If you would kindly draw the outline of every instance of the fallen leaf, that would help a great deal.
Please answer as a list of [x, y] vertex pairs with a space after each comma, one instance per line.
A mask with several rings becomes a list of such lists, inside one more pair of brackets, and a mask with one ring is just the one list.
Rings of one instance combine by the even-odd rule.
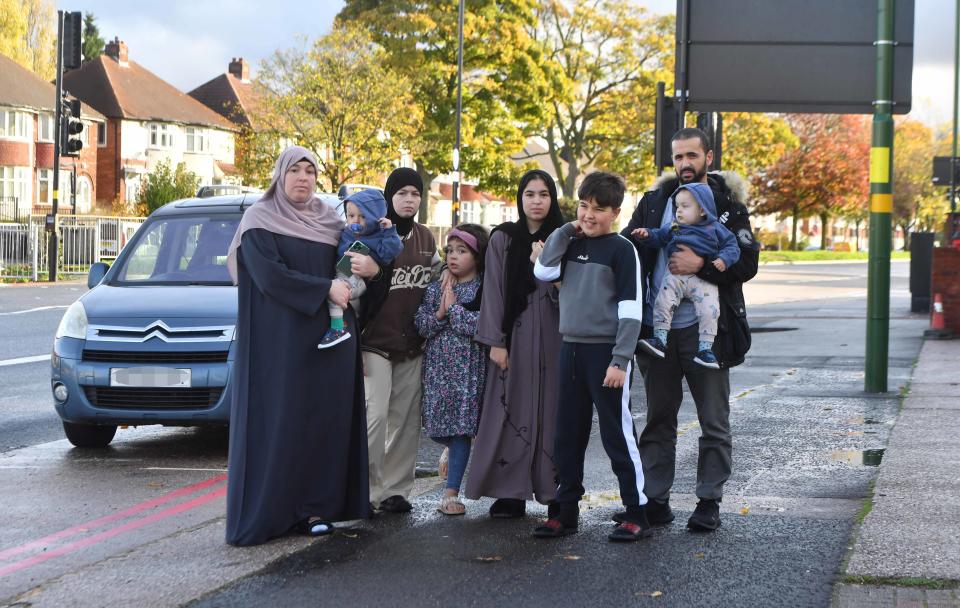
[[750, 510], [748, 506], [745, 506], [740, 509], [740, 514], [744, 515], [748, 514]]
[[663, 594], [660, 590], [650, 593], [650, 597], [654, 598], [659, 597], [661, 597]]
[[157, 488], [162, 487], [163, 483], [155, 481], [152, 481], [147, 483], [148, 487], [155, 488]]
[[582, 556], [574, 555], [567, 555], [563, 556], [564, 561], [565, 560], [573, 561], [580, 560]]
[[498, 562], [503, 560], [502, 556], [478, 556], [475, 561], [488, 562]]
[[358, 538], [359, 534], [355, 533], [343, 532], [341, 534], [349, 538]]
[[696, 552], [694, 555], [694, 557], [699, 558], [705, 558], [705, 553], [703, 552]]

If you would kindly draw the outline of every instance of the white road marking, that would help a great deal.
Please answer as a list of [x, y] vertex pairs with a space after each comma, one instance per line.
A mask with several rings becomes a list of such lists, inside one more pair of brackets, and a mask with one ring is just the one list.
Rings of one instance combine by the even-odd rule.
[[0, 316], [6, 316], [24, 314], [41, 311], [57, 309], [66, 309], [70, 305], [52, 305], [50, 306], [46, 306], [23, 310], [18, 311], [4, 312], [0, 312]]
[[43, 355], [38, 355], [4, 360], [0, 360], [0, 367], [45, 361], [49, 361], [51, 354], [45, 354]]

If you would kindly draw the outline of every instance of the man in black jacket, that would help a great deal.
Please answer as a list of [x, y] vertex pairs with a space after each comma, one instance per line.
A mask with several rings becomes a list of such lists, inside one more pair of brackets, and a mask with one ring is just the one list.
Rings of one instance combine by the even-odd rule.
[[720, 525], [719, 508], [723, 486], [730, 475], [732, 466], [732, 449], [729, 419], [729, 368], [741, 364], [751, 344], [741, 284], [756, 275], [760, 248], [753, 235], [745, 202], [746, 184], [733, 172], [706, 173], [713, 156], [707, 135], [699, 129], [684, 128], [671, 138], [675, 175], [659, 179], [653, 190], [645, 193], [622, 235], [629, 239], [635, 227], [658, 228], [672, 223], [674, 210], [672, 195], [681, 183], [703, 182], [709, 185], [714, 194], [719, 221], [737, 237], [741, 252], [740, 260], [722, 272], [706, 259], [684, 246], [667, 259], [663, 249], [640, 248], [644, 310], [641, 337], [652, 336], [652, 306], [667, 269], [675, 275], [693, 274], [719, 286], [721, 312], [718, 333], [713, 349], [720, 363], [721, 370], [706, 369], [693, 362], [698, 346], [698, 321], [691, 302], [684, 300], [675, 312], [664, 360], [638, 353], [637, 367], [643, 375], [648, 409], [646, 424], [639, 441], [645, 479], [644, 493], [648, 496], [647, 516], [651, 524], [669, 524], [674, 518], [668, 501], [675, 474], [677, 418], [683, 395], [682, 380], [685, 376], [696, 405], [701, 429], [696, 490], [699, 502], [687, 525], [691, 530], [704, 531], [714, 530]]

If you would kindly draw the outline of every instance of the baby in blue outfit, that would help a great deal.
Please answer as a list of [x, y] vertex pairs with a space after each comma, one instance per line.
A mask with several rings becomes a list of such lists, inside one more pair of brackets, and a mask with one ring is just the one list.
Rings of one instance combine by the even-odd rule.
[[[712, 263], [721, 273], [739, 260], [740, 250], [736, 236], [717, 221], [715, 201], [710, 187], [702, 182], [680, 185], [672, 197], [676, 221], [668, 227], [655, 229], [639, 228], [630, 233], [641, 247], [665, 248], [667, 257], [682, 244], [702, 256], [712, 259]], [[717, 331], [719, 315], [719, 294], [717, 286], [694, 275], [673, 275], [668, 269], [654, 303], [654, 338], [640, 340], [639, 344], [647, 353], [664, 359], [668, 335], [674, 313], [682, 300], [687, 299], [693, 303], [699, 321], [699, 339], [698, 352], [693, 360], [704, 367], [719, 368], [719, 363], [712, 349]]]
[[[367, 189], [353, 193], [344, 200], [346, 220], [346, 226], [342, 231], [337, 254], [342, 257], [351, 246], [358, 241], [364, 244], [369, 250], [368, 254], [380, 265], [390, 264], [403, 248], [403, 244], [390, 219], [386, 217], [387, 211], [386, 200], [380, 191], [373, 189]], [[318, 345], [319, 349], [329, 348], [350, 338], [351, 334], [345, 328], [343, 318], [344, 310], [337, 305], [330, 303], [329, 310], [331, 325]], [[351, 300], [358, 298], [365, 292], [366, 287], [364, 281], [360, 278], [342, 271], [343, 264], [338, 264], [337, 278], [347, 282], [351, 289], [350, 296]]]

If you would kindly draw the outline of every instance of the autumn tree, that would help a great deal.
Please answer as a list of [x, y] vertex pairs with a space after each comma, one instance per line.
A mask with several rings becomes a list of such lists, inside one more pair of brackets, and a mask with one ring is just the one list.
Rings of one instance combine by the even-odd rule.
[[899, 119], [895, 128], [893, 174], [893, 225], [900, 227], [905, 236], [904, 249], [909, 249], [909, 234], [913, 231], [925, 231], [938, 229], [947, 210], [947, 201], [932, 183], [930, 172], [933, 157], [936, 155], [936, 144], [933, 131], [922, 123], [909, 119]]
[[92, 61], [100, 56], [104, 50], [105, 41], [100, 35], [99, 29], [96, 23], [95, 15], [90, 12], [86, 12], [83, 17], [82, 52], [84, 62]]
[[531, 35], [546, 48], [548, 60], [560, 71], [562, 87], [549, 97], [549, 121], [543, 131], [552, 165], [565, 197], [575, 197], [576, 183], [586, 167], [596, 165], [620, 172], [632, 183], [644, 181], [654, 172], [652, 160], [656, 82], [669, 79], [673, 69], [672, 37], [674, 17], [649, 15], [645, 9], [613, 0], [547, 0], [539, 3], [536, 22]]
[[[522, 151], [528, 135], [538, 132], [545, 122], [547, 103], [559, 86], [556, 74], [548, 66], [542, 47], [529, 33], [535, 22], [535, 0], [467, 0], [465, 4], [464, 29], [462, 138], [460, 168], [467, 178], [478, 181], [483, 189], [499, 192], [515, 187], [517, 168], [509, 157]], [[340, 23], [354, 22], [367, 28], [374, 40], [386, 50], [387, 66], [404, 80], [414, 99], [410, 109], [416, 108], [423, 117], [422, 126], [411, 141], [409, 150], [424, 184], [420, 218], [424, 220], [430, 182], [438, 175], [452, 171], [452, 153], [455, 137], [457, 86], [457, 3], [444, 0], [347, 0], [338, 18]]]
[[869, 183], [868, 168], [870, 142], [867, 124], [863, 117], [855, 115], [823, 115], [801, 114], [788, 116], [787, 121], [798, 140], [797, 147], [785, 153], [778, 161], [754, 177], [757, 195], [756, 212], [763, 214], [774, 213], [781, 217], [790, 217], [792, 221], [791, 248], [797, 248], [797, 229], [800, 219], [812, 216], [820, 217], [822, 229], [821, 248], [826, 248], [827, 227], [832, 216], [854, 213], [867, 204], [869, 197]]
[[373, 43], [365, 31], [357, 27], [340, 24], [329, 34], [316, 40], [309, 48], [278, 51], [263, 64], [257, 76], [257, 84], [263, 91], [261, 114], [257, 119], [267, 134], [302, 145], [314, 152], [319, 164], [318, 171], [322, 187], [335, 190], [344, 183], [371, 179], [391, 168], [419, 128], [420, 118], [410, 93], [409, 86], [400, 75], [386, 68], [386, 57], [383, 50]]
[[45, 80], [51, 80], [55, 77], [56, 15], [53, 4], [48, 0], [0, 0], [0, 53], [29, 69]]

